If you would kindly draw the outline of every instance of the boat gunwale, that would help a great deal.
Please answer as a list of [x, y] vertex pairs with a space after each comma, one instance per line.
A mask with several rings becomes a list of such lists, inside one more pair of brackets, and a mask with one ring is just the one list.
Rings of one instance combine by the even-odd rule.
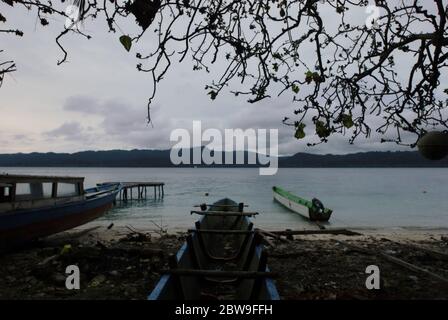
[[[112, 196], [115, 192], [115, 197], [118, 193], [120, 189], [116, 188], [109, 191], [98, 194], [88, 198], [83, 197], [79, 196], [75, 197], [61, 197], [54, 199], [62, 201], [59, 203], [55, 203], [52, 205], [48, 205], [32, 208], [25, 208], [6, 211], [0, 213], [0, 217], [5, 216], [9, 214], [25, 214], [54, 209], [57, 208], [63, 209], [66, 207], [75, 206], [85, 204], [89, 204], [96, 201]], [[64, 200], [68, 200], [71, 198], [79, 198], [73, 201], [69, 201], [61, 202]], [[39, 201], [38, 199], [33, 201]]]

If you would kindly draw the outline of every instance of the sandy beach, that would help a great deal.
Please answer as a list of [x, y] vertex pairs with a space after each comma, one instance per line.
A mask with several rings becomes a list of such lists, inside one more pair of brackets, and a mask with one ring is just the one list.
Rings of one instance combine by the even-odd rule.
[[[281, 299], [448, 299], [448, 229], [402, 228], [379, 229], [365, 228], [353, 230], [361, 235], [312, 234], [276, 237], [265, 236], [269, 256], [268, 264], [272, 272], [278, 274], [276, 281]], [[0, 299], [146, 299], [160, 277], [162, 270], [168, 269], [168, 255], [176, 253], [185, 239], [186, 232], [162, 230], [158, 228], [137, 230], [133, 227], [97, 226], [89, 225], [58, 234], [2, 255], [0, 261]], [[79, 267], [81, 275], [81, 290], [67, 290], [65, 286], [65, 267], [74, 264]], [[365, 283], [368, 276], [365, 269], [370, 265], [378, 266], [381, 276], [381, 288], [377, 290], [367, 290]]]

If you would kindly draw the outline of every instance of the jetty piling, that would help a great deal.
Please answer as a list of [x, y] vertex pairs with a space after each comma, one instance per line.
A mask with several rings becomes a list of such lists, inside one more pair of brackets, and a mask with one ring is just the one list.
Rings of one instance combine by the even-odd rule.
[[137, 200], [146, 199], [147, 197], [147, 188], [153, 188], [154, 192], [154, 199], [163, 198], [164, 196], [164, 182], [121, 182], [122, 186], [122, 190], [120, 192], [118, 196], [120, 201], [124, 201], [133, 200], [133, 190], [136, 189], [137, 193]]

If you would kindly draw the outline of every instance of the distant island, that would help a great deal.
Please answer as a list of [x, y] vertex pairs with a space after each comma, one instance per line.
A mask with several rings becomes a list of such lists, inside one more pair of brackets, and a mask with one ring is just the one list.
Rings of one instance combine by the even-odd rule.
[[[195, 166], [200, 167], [258, 167], [259, 165], [191, 165], [182, 165], [176, 166], [171, 163], [170, 156], [170, 150], [109, 150], [107, 151], [87, 151], [72, 153], [30, 153], [0, 154], [0, 167], [191, 167]], [[341, 155], [298, 153], [291, 156], [279, 156], [279, 167], [288, 168], [330, 168], [335, 167], [339, 168], [348, 167], [448, 167], [448, 158], [437, 161], [426, 160], [416, 151], [396, 151], [394, 152], [366, 152]], [[245, 155], [247, 160], [247, 151]]]

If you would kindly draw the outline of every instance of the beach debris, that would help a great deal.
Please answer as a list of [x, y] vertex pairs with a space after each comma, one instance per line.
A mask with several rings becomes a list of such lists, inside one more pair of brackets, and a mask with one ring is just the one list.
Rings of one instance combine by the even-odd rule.
[[119, 239], [119, 242], [134, 242], [138, 243], [145, 242], [151, 242], [151, 237], [149, 234], [145, 234], [139, 232], [135, 233], [136, 232], [128, 234], [126, 236]]
[[158, 223], [157, 223], [152, 220], [149, 221], [158, 228], [153, 232], [155, 232], [161, 236], [166, 235], [168, 232], [167, 227], [163, 225], [162, 217], [159, 225]]
[[408, 277], [408, 278], [416, 282], [420, 279], [416, 276], [412, 275], [411, 275], [409, 276]]
[[53, 281], [58, 284], [60, 283], [64, 283], [66, 281], [66, 277], [64, 275], [60, 273], [57, 273], [53, 275], [52, 278]]
[[114, 223], [111, 223], [107, 228], [107, 230], [110, 230], [114, 225]]
[[[89, 284], [89, 287], [97, 287], [105, 281], [106, 281], [106, 277], [103, 275], [99, 275], [95, 277], [94, 277]], [[65, 276], [64, 279], [65, 281]]]
[[[288, 233], [286, 236], [286, 239], [291, 240], [291, 241], [295, 239], [294, 238], [292, 234]], [[291, 229], [287, 229], [284, 231], [288, 232], [292, 231]]]
[[380, 257], [390, 262], [407, 269], [419, 273], [423, 273], [441, 281], [448, 284], [448, 279], [424, 268], [418, 266], [408, 262], [380, 251], [375, 251], [359, 246], [345, 242], [342, 242], [338, 240], [333, 240], [341, 243], [346, 246], [348, 246], [365, 254], [376, 256]]
[[42, 267], [46, 266], [49, 262], [51, 262], [55, 260], [59, 257], [59, 254], [55, 254], [57, 255], [48, 256], [50, 257], [45, 258], [42, 262], [38, 263], [38, 267]]
[[283, 238], [279, 235], [268, 231], [257, 228], [255, 228], [255, 231], [259, 233], [264, 236], [268, 236], [277, 240], [284, 242], [289, 242], [290, 240]]
[[120, 276], [120, 274], [117, 270], [113, 270], [109, 272], [110, 275], [116, 277]]
[[100, 241], [97, 241], [96, 244], [96, 246], [102, 249], [107, 249], [107, 246]]
[[[398, 242], [383, 238], [385, 239], [385, 240], [398, 246], [405, 247], [406, 247], [412, 250], [416, 250], [421, 252], [425, 254], [424, 255], [420, 260], [443, 260], [447, 261], [448, 259], [448, 254], [437, 250], [427, 248], [420, 245], [402, 242]], [[385, 251], [385, 252], [389, 254], [395, 254], [398, 252], [395, 250], [389, 249]]]
[[72, 252], [72, 246], [71, 244], [67, 244], [65, 245], [64, 245], [60, 253], [60, 255], [68, 254], [68, 253]]

